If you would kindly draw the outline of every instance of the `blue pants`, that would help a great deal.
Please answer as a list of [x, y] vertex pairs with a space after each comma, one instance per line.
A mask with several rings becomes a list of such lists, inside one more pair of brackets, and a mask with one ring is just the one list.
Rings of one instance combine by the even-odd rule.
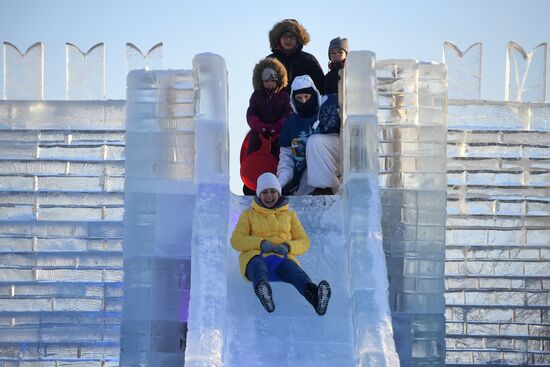
[[[277, 267], [275, 270], [276, 275], [280, 281], [291, 284], [298, 290], [300, 294], [304, 295], [304, 291], [307, 285], [313, 283], [309, 277], [302, 268], [298, 266], [295, 262], [289, 259], [284, 259]], [[268, 281], [270, 280], [268, 264], [263, 256], [256, 255], [247, 263], [246, 274], [247, 278], [255, 285], [264, 280]]]

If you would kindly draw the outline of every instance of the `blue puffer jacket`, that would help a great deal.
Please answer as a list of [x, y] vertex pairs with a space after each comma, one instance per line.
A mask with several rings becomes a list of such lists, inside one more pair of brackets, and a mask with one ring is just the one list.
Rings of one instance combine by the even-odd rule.
[[[301, 177], [306, 167], [306, 147], [308, 138], [313, 134], [332, 134], [340, 132], [340, 121], [337, 95], [332, 95], [321, 97], [312, 80], [308, 75], [303, 75], [297, 77], [292, 84], [291, 103], [294, 112], [289, 116], [286, 119], [279, 137], [280, 151], [277, 175], [279, 179], [285, 195], [292, 194], [301, 187]], [[310, 87], [316, 92], [318, 103], [320, 107], [316, 113], [309, 117], [303, 117], [297, 113], [293, 96], [294, 90], [299, 90]]]

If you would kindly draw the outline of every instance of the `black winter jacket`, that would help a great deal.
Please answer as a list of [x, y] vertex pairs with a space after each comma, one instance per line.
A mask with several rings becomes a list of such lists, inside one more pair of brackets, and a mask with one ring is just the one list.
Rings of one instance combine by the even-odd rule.
[[313, 81], [316, 87], [319, 91], [321, 95], [325, 95], [325, 79], [323, 71], [317, 59], [313, 55], [303, 51], [300, 45], [293, 53], [289, 54], [284, 53], [281, 49], [272, 49], [272, 54], [268, 57], [273, 57], [279, 60], [285, 67], [287, 71], [289, 83], [285, 89], [290, 94], [292, 82], [296, 76], [305, 75], [309, 75]]
[[329, 71], [325, 77], [325, 94], [338, 94], [338, 84], [340, 79], [339, 72], [344, 66], [344, 62], [331, 62], [329, 65]]

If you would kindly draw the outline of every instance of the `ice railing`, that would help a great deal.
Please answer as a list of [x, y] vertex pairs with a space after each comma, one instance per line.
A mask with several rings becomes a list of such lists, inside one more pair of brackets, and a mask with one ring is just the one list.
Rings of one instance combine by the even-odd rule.
[[344, 223], [344, 235], [346, 239], [349, 271], [349, 292], [352, 302], [352, 320], [354, 335], [354, 347], [358, 366], [398, 366], [399, 362], [393, 333], [388, 291], [387, 271], [382, 240], [381, 193], [378, 189], [378, 131], [376, 81], [375, 54], [368, 51], [356, 51], [349, 54], [343, 74], [340, 94], [342, 110], [341, 150], [342, 154]]
[[[502, 365], [550, 365], [550, 299], [550, 104], [546, 103], [547, 47], [545, 42], [528, 53], [514, 42], [510, 42], [507, 51], [507, 75], [504, 96], [509, 102], [480, 100], [481, 64], [481, 44], [474, 44], [463, 55], [469, 59], [458, 59], [448, 63], [449, 74], [449, 103], [448, 158], [447, 162], [448, 198], [446, 272], [447, 366], [455, 366], [497, 364]], [[449, 52], [456, 51], [445, 48], [445, 58], [450, 61]]]

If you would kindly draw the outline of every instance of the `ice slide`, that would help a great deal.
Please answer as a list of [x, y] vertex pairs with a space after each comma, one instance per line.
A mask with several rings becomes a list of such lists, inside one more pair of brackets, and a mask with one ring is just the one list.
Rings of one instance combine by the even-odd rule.
[[[311, 237], [312, 245], [310, 251], [299, 260], [315, 282], [325, 279], [329, 280], [334, 293], [327, 314], [320, 318], [292, 286], [282, 283], [274, 283], [273, 288], [277, 310], [272, 314], [267, 314], [253, 294], [250, 283], [244, 281], [238, 271], [236, 252], [232, 251], [228, 254], [226, 337], [224, 349], [224, 366], [394, 366], [398, 364], [393, 346], [386, 285], [385, 261], [378, 227], [368, 228], [367, 233], [351, 246], [366, 247], [350, 253], [345, 233], [344, 212], [348, 198], [337, 196], [293, 198], [291, 204], [297, 211]], [[231, 204], [231, 229], [238, 214], [249, 205], [249, 198], [233, 197]], [[371, 213], [376, 217], [376, 209]]]
[[[232, 195], [228, 201], [223, 199], [227, 194], [221, 186], [212, 187], [199, 194], [196, 211], [204, 213], [202, 218], [196, 217], [192, 255], [191, 295], [187, 337], [186, 366], [400, 366], [393, 343], [388, 301], [386, 269], [381, 239], [380, 211], [376, 177], [366, 175], [348, 181], [342, 195], [313, 197], [291, 197], [291, 205], [298, 213], [311, 239], [312, 245], [309, 252], [300, 258], [302, 265], [316, 282], [325, 278], [331, 282], [333, 294], [326, 316], [320, 317], [292, 286], [281, 283], [273, 283], [276, 311], [271, 314], [266, 313], [256, 298], [249, 283], [243, 280], [238, 269], [238, 254], [229, 246], [229, 237], [241, 211], [250, 205], [250, 198]], [[227, 230], [225, 238], [211, 231], [212, 224], [224, 217], [226, 209], [229, 213], [229, 223], [225, 223]]]
[[[185, 366], [400, 366], [394, 344], [388, 296], [388, 284], [382, 240], [380, 199], [377, 180], [376, 105], [372, 92], [374, 55], [366, 51], [348, 59], [349, 67], [367, 71], [346, 86], [363, 97], [346, 103], [342, 135], [344, 182], [338, 195], [322, 197], [292, 197], [291, 205], [298, 213], [311, 239], [312, 247], [299, 260], [315, 282], [325, 278], [331, 283], [333, 293], [327, 314], [321, 318], [291, 285], [274, 283], [273, 287], [276, 311], [271, 314], [266, 313], [255, 296], [250, 283], [244, 281], [238, 271], [238, 253], [232, 249], [229, 239], [241, 211], [250, 205], [250, 198], [230, 194], [228, 180], [227, 86], [225, 64], [221, 57], [209, 54], [198, 55], [193, 61], [193, 72], [133, 72], [128, 79], [128, 88], [124, 239], [125, 279], [124, 312], [121, 333], [121, 366], [180, 366], [177, 350], [182, 321], [187, 323]], [[181, 269], [189, 265], [189, 251], [191, 268], [190, 287], [182, 287]], [[156, 157], [153, 168], [139, 166], [145, 156]], [[133, 230], [148, 227], [148, 233]], [[167, 132], [163, 127], [178, 127]]]

